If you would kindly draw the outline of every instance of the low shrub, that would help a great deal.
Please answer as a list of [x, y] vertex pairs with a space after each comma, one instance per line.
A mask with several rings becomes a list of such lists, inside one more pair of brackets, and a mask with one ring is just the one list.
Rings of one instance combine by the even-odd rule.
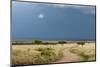
[[83, 45], [81, 46], [85, 45], [85, 42], [77, 42], [78, 45]]
[[55, 49], [49, 48], [38, 48], [34, 50], [38, 51], [42, 51], [40, 52], [45, 51], [51, 51]]
[[42, 41], [38, 40], [36, 40], [32, 43], [37, 44], [42, 44]]
[[65, 44], [67, 42], [63, 41], [60, 41], [57, 43], [61, 44]]

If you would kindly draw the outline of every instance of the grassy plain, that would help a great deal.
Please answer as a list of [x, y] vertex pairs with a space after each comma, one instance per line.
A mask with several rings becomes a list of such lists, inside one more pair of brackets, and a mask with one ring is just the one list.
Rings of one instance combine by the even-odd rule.
[[87, 61], [93, 61], [97, 60], [94, 58], [96, 57], [95, 54], [96, 56], [95, 49], [95, 42], [91, 42], [87, 43], [87, 42], [83, 45], [81, 45], [75, 42], [74, 44], [74, 42], [72, 43], [56, 44], [50, 45], [52, 44], [45, 45], [41, 44], [27, 45], [20, 45], [22, 44], [18, 45], [12, 45], [12, 64], [15, 65], [24, 65], [37, 64], [56, 63], [68, 62], [72, 62]]

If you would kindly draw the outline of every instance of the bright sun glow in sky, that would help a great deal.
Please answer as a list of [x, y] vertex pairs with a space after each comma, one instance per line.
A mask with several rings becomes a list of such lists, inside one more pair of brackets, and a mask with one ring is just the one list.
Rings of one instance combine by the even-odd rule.
[[38, 18], [43, 19], [44, 18], [44, 14], [40, 14], [39, 13]]

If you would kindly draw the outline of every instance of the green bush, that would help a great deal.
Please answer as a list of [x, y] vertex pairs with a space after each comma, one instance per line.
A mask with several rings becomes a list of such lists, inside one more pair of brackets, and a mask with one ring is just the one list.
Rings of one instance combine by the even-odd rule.
[[45, 42], [42, 44], [46, 45], [51, 44], [49, 42]]
[[36, 40], [32, 43], [37, 44], [42, 44], [42, 41], [38, 40]]
[[38, 48], [34, 50], [39, 51], [51, 51], [55, 49], [50, 48]]
[[63, 41], [60, 41], [57, 43], [61, 44], [65, 44], [67, 42]]
[[85, 42], [77, 42], [78, 45], [83, 45], [81, 46], [85, 45]]

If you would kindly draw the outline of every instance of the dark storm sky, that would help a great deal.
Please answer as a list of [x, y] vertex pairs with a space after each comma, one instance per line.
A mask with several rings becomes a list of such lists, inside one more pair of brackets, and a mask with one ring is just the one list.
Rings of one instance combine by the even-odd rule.
[[87, 6], [73, 5], [69, 5], [53, 4], [36, 3], [22, 2], [14, 2], [16, 1], [12, 2], [12, 39], [21, 39], [19, 38], [26, 39], [30, 39], [28, 38], [37, 39], [58, 40], [94, 40], [95, 38], [95, 6]]

